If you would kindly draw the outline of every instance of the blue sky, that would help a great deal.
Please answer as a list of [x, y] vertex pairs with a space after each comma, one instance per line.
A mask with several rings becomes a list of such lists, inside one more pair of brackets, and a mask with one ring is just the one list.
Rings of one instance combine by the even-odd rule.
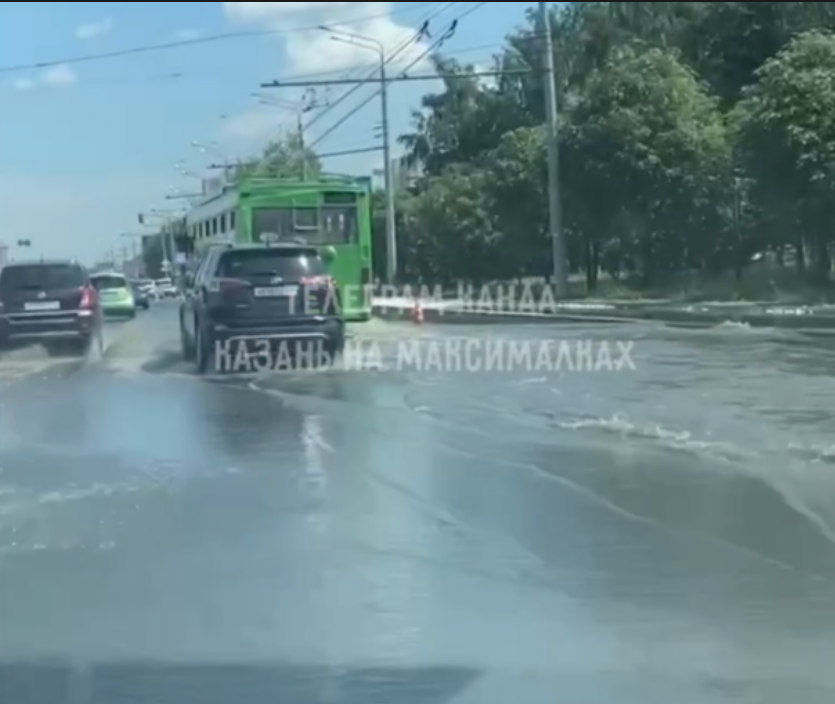
[[[506, 2], [282, 2], [275, 3], [167, 2], [0, 2], [0, 68], [55, 61], [195, 37], [261, 30], [277, 32], [263, 36], [249, 36], [103, 60], [52, 66], [41, 70], [0, 71], [0, 242], [32, 239], [34, 253], [49, 256], [78, 256], [89, 261], [110, 249], [132, 245], [121, 233], [137, 233], [136, 212], [179, 205], [165, 195], [199, 188], [199, 179], [179, 173], [178, 163], [194, 174], [205, 174], [208, 163], [254, 154], [273, 136], [296, 119], [290, 106], [265, 105], [254, 96], [262, 82], [284, 77], [336, 78], [374, 63], [372, 51], [334, 41], [316, 25], [341, 26], [394, 48], [428, 17], [431, 31], [440, 36], [453, 20], [460, 17], [457, 33], [444, 44], [444, 51], [463, 61], [487, 66], [506, 34], [522, 22], [527, 4]], [[322, 152], [375, 146], [380, 101], [375, 100], [316, 146]], [[393, 132], [407, 131], [410, 114], [423, 93], [437, 87], [434, 83], [398, 83], [391, 95]], [[310, 143], [375, 90], [367, 85], [344, 103], [320, 116], [306, 136]], [[327, 160], [329, 170], [367, 174], [382, 165], [380, 155], [374, 153]], [[268, 101], [297, 101], [301, 88], [266, 92]], [[317, 88], [320, 103], [334, 102], [347, 88]], [[421, 48], [413, 47], [402, 55], [404, 63], [420, 56]]]

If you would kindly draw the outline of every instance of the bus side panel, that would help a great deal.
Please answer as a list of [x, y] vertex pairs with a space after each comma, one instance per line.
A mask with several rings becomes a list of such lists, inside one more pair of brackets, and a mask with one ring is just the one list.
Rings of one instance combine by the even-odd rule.
[[369, 319], [370, 307], [366, 299], [366, 292], [367, 288], [362, 285], [361, 276], [362, 262], [360, 248], [356, 245], [334, 245], [337, 255], [335, 259], [329, 266], [329, 273], [335, 280], [339, 289], [342, 308], [344, 318], [349, 321], [360, 321]]
[[242, 196], [239, 200], [238, 208], [236, 213], [235, 234], [235, 241], [239, 243], [252, 243], [251, 228], [252, 215], [253, 207], [251, 201], [248, 197]]
[[357, 246], [355, 247], [356, 265], [354, 276], [359, 272], [359, 293], [356, 297], [355, 303], [346, 317], [350, 320], [362, 321], [369, 320], [371, 316], [372, 271], [371, 212], [371, 199], [369, 193], [364, 193], [357, 200]]

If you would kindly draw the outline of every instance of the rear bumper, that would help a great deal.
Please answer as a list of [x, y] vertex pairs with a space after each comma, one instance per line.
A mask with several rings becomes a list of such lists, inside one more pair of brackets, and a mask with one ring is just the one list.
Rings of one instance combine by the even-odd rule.
[[83, 340], [92, 337], [96, 330], [98, 322], [96, 314], [85, 311], [76, 311], [59, 314], [16, 314], [0, 315], [0, 345], [28, 344], [70, 340]]
[[120, 302], [118, 303], [102, 303], [101, 306], [102, 312], [107, 315], [124, 315], [126, 316], [135, 314], [136, 310], [136, 302]]
[[216, 343], [236, 343], [263, 349], [265, 344], [277, 347], [283, 344], [299, 345], [306, 342], [324, 344], [330, 347], [341, 349], [345, 339], [345, 324], [342, 319], [327, 317], [315, 318], [291, 319], [266, 325], [243, 327], [232, 327], [213, 322], [208, 325], [211, 336]]

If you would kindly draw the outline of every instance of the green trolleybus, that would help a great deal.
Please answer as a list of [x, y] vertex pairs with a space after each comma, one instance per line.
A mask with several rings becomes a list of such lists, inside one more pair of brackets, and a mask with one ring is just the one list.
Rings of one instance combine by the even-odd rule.
[[193, 250], [197, 255], [211, 245], [227, 242], [252, 243], [275, 241], [294, 241], [316, 246], [329, 268], [331, 275], [339, 288], [344, 316], [347, 321], [365, 321], [371, 317], [371, 228], [370, 179], [323, 175], [312, 181], [306, 181], [276, 178], [244, 178], [235, 183], [220, 187], [216, 194], [208, 196], [187, 214], [185, 220], [186, 233], [193, 243]]

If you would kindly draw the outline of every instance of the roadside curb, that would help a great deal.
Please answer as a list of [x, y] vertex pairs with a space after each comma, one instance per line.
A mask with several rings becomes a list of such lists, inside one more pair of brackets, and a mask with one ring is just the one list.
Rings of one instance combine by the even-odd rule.
[[[733, 323], [760, 328], [774, 328], [818, 332], [835, 331], [835, 316], [831, 312], [825, 315], [817, 314], [810, 310], [797, 314], [773, 312], [778, 307], [770, 307], [756, 312], [734, 310], [732, 306], [698, 310], [666, 307], [662, 306], [637, 309], [633, 308], [583, 309], [561, 313], [530, 313], [470, 309], [443, 308], [429, 306], [423, 308], [424, 322], [429, 323], [459, 325], [587, 323], [610, 324], [643, 323], [650, 322], [699, 328], [713, 327], [725, 323]], [[379, 319], [390, 321], [409, 321], [413, 312], [411, 306], [388, 305], [372, 305], [372, 315]]]

